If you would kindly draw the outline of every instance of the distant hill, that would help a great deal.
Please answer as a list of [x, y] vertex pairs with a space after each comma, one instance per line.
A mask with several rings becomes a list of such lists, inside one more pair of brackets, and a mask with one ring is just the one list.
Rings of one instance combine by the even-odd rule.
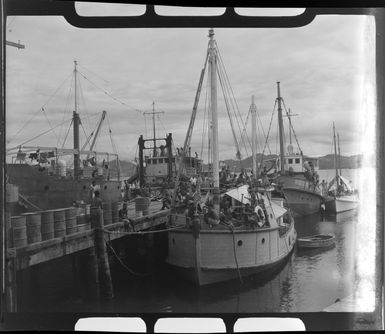
[[[355, 155], [351, 156], [341, 156], [340, 159], [339, 164], [340, 162], [340, 168], [345, 169], [359, 168], [361, 165], [362, 155]], [[330, 169], [334, 168], [334, 155], [330, 154], [319, 158], [319, 169]]]
[[[341, 164], [340, 168], [345, 169], [360, 168], [361, 166], [362, 155], [355, 155], [351, 156], [340, 156], [340, 164]], [[232, 159], [224, 160], [224, 163], [230, 167], [231, 171], [239, 172], [243, 168], [252, 168], [252, 157], [248, 157], [240, 161]], [[330, 154], [319, 158], [319, 169], [334, 169], [334, 155]], [[271, 159], [275, 159], [279, 156], [275, 155], [268, 155], [264, 157], [264, 161]], [[258, 164], [261, 160], [262, 155], [257, 153], [257, 162]]]
[[[131, 176], [135, 173], [136, 167], [137, 166], [133, 163], [129, 161], [124, 160], [120, 160], [121, 176], [123, 178]], [[115, 168], [116, 165], [116, 161], [114, 160], [110, 162], [111, 168]]]
[[[360, 168], [361, 166], [362, 155], [355, 155], [351, 156], [340, 156], [341, 169], [345, 169]], [[252, 168], [252, 157], [248, 157], [240, 161], [238, 160], [230, 159], [224, 160], [224, 163], [229, 166], [231, 171], [239, 172], [243, 168]], [[127, 177], [132, 176], [135, 172], [136, 168], [135, 164], [129, 161], [122, 160], [120, 161], [121, 171], [121, 177]], [[330, 154], [319, 158], [319, 169], [334, 169], [334, 155]], [[279, 156], [275, 155], [268, 155], [264, 157], [264, 161], [270, 160], [274, 160]], [[257, 154], [257, 164], [261, 161], [262, 154]], [[115, 161], [110, 161], [111, 167], [114, 167], [116, 163]]]

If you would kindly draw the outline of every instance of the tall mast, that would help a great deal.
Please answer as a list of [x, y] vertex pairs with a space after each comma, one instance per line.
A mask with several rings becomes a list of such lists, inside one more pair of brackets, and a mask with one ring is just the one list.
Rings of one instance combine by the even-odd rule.
[[279, 130], [280, 150], [280, 155], [281, 175], [285, 174], [284, 165], [284, 140], [283, 135], [284, 131], [283, 126], [282, 109], [280, 91], [280, 82], [277, 82], [277, 87], [278, 115]]
[[215, 45], [214, 34], [213, 28], [210, 28], [208, 37], [210, 38], [209, 43], [209, 62], [210, 84], [210, 99], [211, 103], [212, 123], [212, 140], [213, 162], [213, 181], [214, 185], [213, 194], [213, 199], [214, 209], [219, 213], [219, 198], [220, 194], [219, 185], [219, 158], [218, 135], [218, 124], [217, 101], [217, 53]]
[[151, 114], [152, 114], [153, 128], [153, 156], [156, 156], [156, 135], [155, 118], [155, 114], [159, 114], [164, 113], [163, 111], [159, 112], [155, 112], [155, 103], [153, 100], [152, 107], [152, 112], [144, 112], [144, 115]]
[[256, 107], [254, 103], [254, 94], [252, 97], [252, 102], [250, 108], [251, 113], [252, 117], [252, 154], [253, 172], [254, 180], [256, 179], [257, 175], [257, 169], [256, 150]]
[[336, 141], [335, 126], [333, 121], [333, 133], [334, 151], [335, 151], [334, 156], [334, 163], [336, 175], [336, 180], [337, 186], [338, 188], [339, 182], [337, 160], [337, 152]]
[[291, 109], [289, 108], [288, 118], [289, 120], [289, 143], [291, 146], [292, 142], [292, 134], [291, 119]]
[[74, 175], [76, 179], [79, 175], [80, 169], [79, 148], [79, 130], [80, 120], [78, 112], [77, 90], [77, 62], [78, 61], [74, 60], [74, 76], [75, 90], [74, 95], [75, 99], [74, 103], [73, 120], [73, 133], [74, 155]]
[[156, 150], [156, 137], [155, 120], [155, 104], [154, 100], [152, 104], [153, 110], [152, 110], [153, 126], [153, 130], [154, 146], [154, 153]]

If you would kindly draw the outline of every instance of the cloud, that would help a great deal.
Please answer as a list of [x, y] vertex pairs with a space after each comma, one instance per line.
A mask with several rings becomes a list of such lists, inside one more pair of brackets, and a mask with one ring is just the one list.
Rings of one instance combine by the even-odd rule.
[[[149, 133], [151, 125], [150, 119], [144, 120], [143, 112], [151, 110], [153, 100], [157, 111], [165, 111], [156, 122], [159, 133], [172, 132], [176, 146], [182, 146], [189, 121], [200, 74], [206, 56], [207, 42], [207, 29], [81, 29], [72, 27], [61, 17], [19, 17], [13, 22], [12, 32], [7, 34], [7, 39], [13, 40], [20, 39], [27, 47], [23, 50], [7, 47], [7, 138], [11, 138], [34, 114], [38, 114], [15, 139], [27, 139], [50, 128], [49, 121], [53, 126], [70, 117], [74, 108], [73, 95], [73, 80], [71, 89], [71, 73], [76, 59], [79, 65], [79, 79], [82, 93], [79, 98], [81, 117], [95, 116], [90, 121], [84, 120], [83, 125], [88, 134], [95, 128], [101, 111], [107, 110], [115, 144], [122, 157], [132, 159], [135, 153], [138, 135]], [[356, 152], [361, 136], [357, 122], [361, 104], [365, 54], [364, 43], [364, 19], [357, 16], [322, 16], [306, 27], [286, 29], [215, 29], [215, 35], [240, 112], [246, 118], [253, 94], [266, 133], [277, 94], [276, 82], [281, 81], [281, 91], [286, 107], [299, 116], [293, 117], [294, 127], [304, 153], [311, 155], [321, 155], [330, 153], [332, 121], [336, 123], [341, 139], [341, 150], [352, 154]], [[220, 141], [222, 158], [234, 157], [231, 129], [225, 130], [223, 124]], [[204, 113], [206, 77], [201, 95], [199, 114]], [[41, 138], [43, 142], [57, 143], [58, 139], [53, 133]], [[98, 141], [98, 146], [104, 150], [108, 150], [109, 136], [107, 132], [106, 145]], [[220, 113], [225, 111], [220, 91], [218, 92]], [[276, 123], [272, 126], [271, 141], [276, 139]], [[69, 123], [65, 129], [55, 130], [57, 135], [65, 136]], [[198, 139], [194, 138], [192, 143], [200, 148]], [[46, 114], [39, 112], [44, 105]], [[202, 122], [196, 122], [197, 127], [202, 127]]]

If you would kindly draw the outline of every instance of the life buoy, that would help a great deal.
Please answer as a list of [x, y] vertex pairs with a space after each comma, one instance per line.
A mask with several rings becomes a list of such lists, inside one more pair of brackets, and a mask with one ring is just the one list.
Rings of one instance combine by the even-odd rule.
[[254, 211], [258, 216], [261, 221], [264, 221], [265, 219], [265, 215], [262, 208], [260, 206], [256, 206]]

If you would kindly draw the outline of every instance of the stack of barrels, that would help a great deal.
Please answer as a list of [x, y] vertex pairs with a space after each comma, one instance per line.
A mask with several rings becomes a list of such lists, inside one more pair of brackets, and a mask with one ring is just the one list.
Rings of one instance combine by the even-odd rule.
[[30, 213], [26, 213], [21, 215], [24, 216], [26, 220], [26, 226], [27, 240], [28, 244], [30, 244], [42, 241], [41, 224], [41, 213], [39, 212], [34, 212]]
[[91, 224], [90, 215], [88, 214], [82, 214], [75, 217], [77, 218], [77, 222], [78, 232], [81, 232], [86, 231], [91, 229]]
[[27, 233], [26, 220], [26, 216], [24, 215], [22, 216], [17, 216], [11, 217], [12, 236], [13, 242], [13, 247], [22, 247], [27, 245]]
[[54, 215], [54, 236], [55, 238], [62, 237], [66, 235], [66, 224], [65, 209], [55, 209], [54, 211], [53, 209]]
[[[26, 213], [16, 216], [11, 217], [11, 227], [9, 236], [13, 243], [13, 247], [23, 247], [35, 243], [56, 238], [60, 238], [77, 232], [86, 231], [91, 229], [91, 221], [88, 206], [81, 212], [75, 207], [69, 208], [54, 209], [45, 211]], [[116, 202], [104, 202], [103, 207], [104, 225], [107, 225], [119, 222], [119, 209], [122, 203]], [[136, 203], [136, 211], [144, 215], [148, 214], [149, 198], [142, 197]]]
[[46, 211], [41, 212], [41, 228], [42, 240], [48, 240], [54, 238], [54, 211], [50, 210]]
[[138, 217], [148, 215], [149, 213], [150, 198], [146, 197], [136, 197], [135, 200], [135, 208], [136, 216]]
[[66, 234], [69, 235], [75, 233], [78, 231], [77, 224], [77, 217], [76, 215], [77, 211], [75, 207], [65, 208], [65, 216]]

